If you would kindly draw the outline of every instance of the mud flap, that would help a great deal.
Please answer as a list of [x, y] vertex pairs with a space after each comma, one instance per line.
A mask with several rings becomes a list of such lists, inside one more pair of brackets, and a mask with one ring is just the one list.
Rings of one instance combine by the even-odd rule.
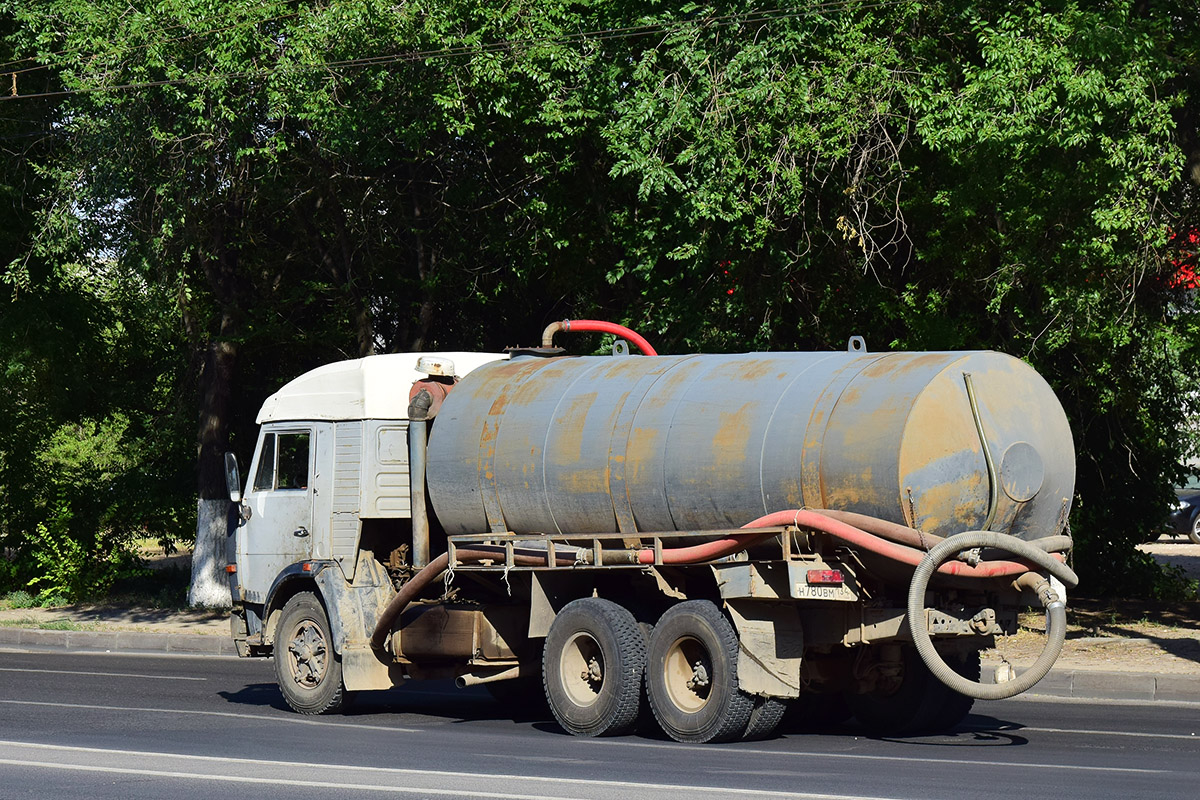
[[403, 682], [402, 668], [390, 660], [390, 654], [372, 650], [369, 642], [378, 618], [394, 593], [385, 571], [369, 552], [361, 551], [353, 585], [347, 583], [341, 569], [327, 568], [320, 570], [315, 578], [328, 614], [333, 647], [341, 656], [345, 689], [352, 691], [390, 688]]
[[797, 698], [800, 693], [800, 670], [804, 646], [803, 631], [796, 608], [792, 605], [746, 600], [727, 600], [726, 604], [737, 631], [739, 640], [738, 673], [739, 688], [748, 694], [782, 698]]

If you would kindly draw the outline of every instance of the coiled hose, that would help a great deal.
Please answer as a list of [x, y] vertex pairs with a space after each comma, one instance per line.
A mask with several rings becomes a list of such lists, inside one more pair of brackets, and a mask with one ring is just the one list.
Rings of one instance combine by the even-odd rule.
[[1059, 656], [1066, 635], [1066, 615], [1065, 604], [1044, 575], [1029, 572], [1017, 581], [1020, 586], [1037, 592], [1047, 613], [1047, 642], [1035, 663], [1014, 680], [995, 684], [984, 684], [964, 678], [947, 665], [934, 646], [928, 630], [924, 599], [929, 580], [945, 561], [965, 550], [982, 547], [1004, 550], [1030, 562], [1057, 578], [1070, 588], [1078, 585], [1078, 578], [1068, 566], [1055, 558], [1035, 542], [1028, 542], [1005, 534], [985, 531], [972, 531], [950, 536], [929, 550], [915, 570], [909, 590], [906, 616], [916, 649], [922, 660], [937, 679], [956, 692], [979, 699], [1001, 699], [1014, 696], [1029, 689], [1044, 677]]

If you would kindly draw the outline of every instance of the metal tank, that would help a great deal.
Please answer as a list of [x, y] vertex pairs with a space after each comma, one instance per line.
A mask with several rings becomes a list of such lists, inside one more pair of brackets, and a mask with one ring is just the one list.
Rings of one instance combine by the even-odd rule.
[[427, 461], [428, 492], [438, 519], [449, 534], [496, 532], [584, 534], [599, 532], [678, 531], [734, 528], [772, 511], [804, 507], [855, 511], [942, 535], [985, 528], [1029, 539], [1056, 534], [1065, 526], [1074, 484], [1074, 450], [1068, 422], [1052, 390], [1032, 368], [1016, 358], [993, 352], [868, 353], [853, 348], [846, 352], [658, 356], [566, 357], [525, 356], [481, 366], [453, 389], [432, 426]]

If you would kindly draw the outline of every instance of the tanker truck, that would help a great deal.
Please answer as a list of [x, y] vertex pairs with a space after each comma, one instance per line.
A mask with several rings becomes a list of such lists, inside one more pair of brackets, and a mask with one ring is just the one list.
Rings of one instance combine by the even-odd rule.
[[[451, 679], [460, 687], [481, 685], [516, 704], [538, 698], [567, 733], [584, 736], [622, 735], [654, 724], [677, 742], [724, 742], [769, 737], [790, 707], [807, 721], [855, 719], [870, 733], [895, 736], [948, 730], [964, 719], [975, 700], [1008, 697], [1028, 689], [1050, 669], [1064, 642], [1066, 589], [1078, 581], [1066, 563], [1074, 473], [1074, 445], [1064, 411], [1046, 382], [1026, 363], [998, 352], [872, 352], [855, 336], [844, 351], [658, 355], [644, 338], [616, 324], [579, 320], [552, 324], [537, 347], [494, 353], [447, 352], [380, 355], [328, 365], [296, 378], [266, 400], [244, 491], [233, 454], [225, 456], [231, 503], [227, 569], [234, 606], [231, 631], [240, 656], [272, 657], [280, 692], [302, 715], [336, 712], [357, 692], [392, 688], [408, 680]], [[1044, 607], [1047, 633], [1040, 658], [1020, 674], [1005, 663], [982, 679], [980, 653], [1017, 628], [1019, 611]], [[610, 355], [572, 356], [554, 345], [555, 335], [580, 329], [616, 334]]]

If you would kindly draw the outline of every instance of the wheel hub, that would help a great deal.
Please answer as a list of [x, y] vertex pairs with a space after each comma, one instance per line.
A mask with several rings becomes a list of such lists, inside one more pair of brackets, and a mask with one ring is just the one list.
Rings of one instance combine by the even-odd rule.
[[712, 662], [711, 655], [700, 641], [691, 637], [684, 637], [673, 643], [668, 650], [662, 666], [664, 682], [669, 699], [677, 708], [690, 713], [698, 711], [707, 704], [712, 688]]
[[292, 675], [296, 683], [309, 688], [317, 686], [324, 676], [327, 665], [327, 650], [325, 641], [319, 629], [309, 621], [298, 626], [288, 644], [288, 651], [291, 657]]
[[559, 673], [562, 686], [570, 701], [580, 706], [587, 706], [596, 702], [603, 688], [605, 667], [603, 654], [598, 642], [587, 633], [579, 632], [570, 639], [564, 648]]

